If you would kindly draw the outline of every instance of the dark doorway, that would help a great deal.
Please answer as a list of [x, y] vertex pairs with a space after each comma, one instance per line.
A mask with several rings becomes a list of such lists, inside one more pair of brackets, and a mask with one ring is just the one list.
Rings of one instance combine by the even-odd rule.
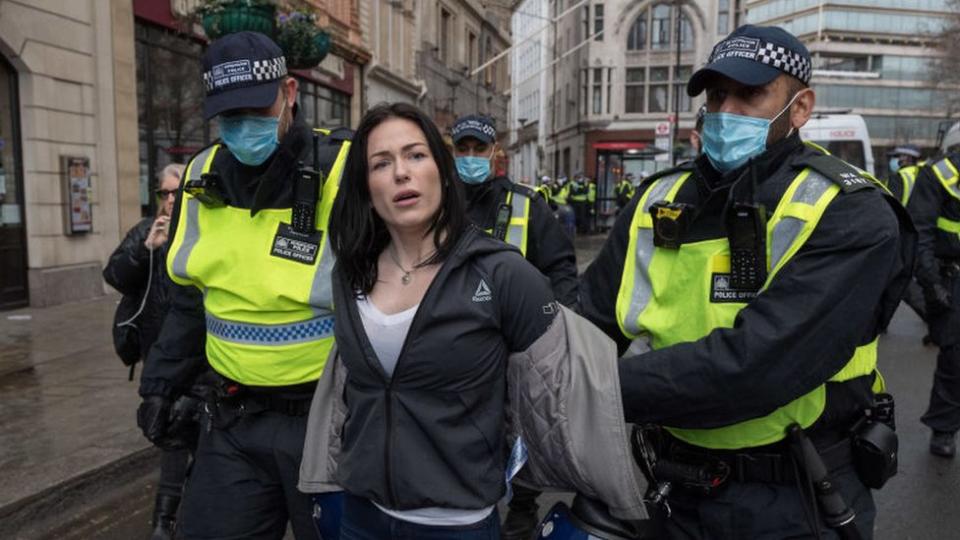
[[0, 59], [0, 310], [28, 305], [27, 257], [25, 229], [22, 164], [20, 150], [19, 108], [16, 70], [4, 59]]

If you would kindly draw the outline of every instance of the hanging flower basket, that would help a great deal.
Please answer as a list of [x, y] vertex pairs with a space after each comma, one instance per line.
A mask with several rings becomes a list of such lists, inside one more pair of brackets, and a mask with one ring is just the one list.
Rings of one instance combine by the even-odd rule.
[[317, 27], [314, 15], [297, 12], [280, 16], [276, 39], [278, 44], [284, 52], [288, 68], [295, 69], [310, 69], [317, 66], [329, 52], [331, 43], [329, 34]]
[[214, 40], [227, 34], [244, 31], [253, 31], [262, 33], [273, 39], [275, 32], [275, 25], [276, 7], [271, 3], [260, 0], [209, 0], [197, 10], [201, 16], [203, 28], [208, 38]]

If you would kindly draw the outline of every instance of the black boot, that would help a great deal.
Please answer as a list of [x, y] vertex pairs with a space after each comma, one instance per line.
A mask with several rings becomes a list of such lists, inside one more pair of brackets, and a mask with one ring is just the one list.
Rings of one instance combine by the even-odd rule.
[[948, 458], [953, 458], [956, 452], [955, 433], [949, 432], [934, 431], [930, 441], [929, 448], [931, 454]]
[[151, 524], [153, 528], [150, 535], [149, 540], [173, 540], [176, 521], [176, 517], [181, 497], [168, 495], [158, 494], [155, 500], [155, 507]]
[[538, 506], [536, 500], [540, 493], [534, 490], [513, 484], [513, 495], [508, 506], [509, 509], [505, 520], [501, 528], [501, 540], [529, 540], [533, 538], [535, 529], [538, 524]]

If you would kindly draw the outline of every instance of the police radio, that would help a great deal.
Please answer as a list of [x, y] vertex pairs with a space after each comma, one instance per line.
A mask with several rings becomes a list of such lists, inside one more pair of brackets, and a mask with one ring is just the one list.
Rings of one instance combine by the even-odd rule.
[[210, 207], [224, 207], [226, 203], [220, 188], [220, 178], [218, 174], [214, 172], [202, 173], [199, 179], [188, 179], [184, 185], [184, 191], [200, 201], [204, 205]]
[[507, 231], [512, 214], [512, 210], [511, 206], [505, 203], [501, 203], [498, 207], [494, 228], [492, 234], [496, 239], [503, 240], [506, 238]]
[[726, 224], [731, 254], [731, 263], [730, 284], [733, 289], [741, 290], [758, 291], [767, 279], [766, 258], [766, 212], [762, 205], [735, 203], [727, 216]]
[[682, 244], [691, 223], [695, 206], [684, 203], [669, 203], [665, 201], [656, 201], [649, 209], [653, 222], [654, 246], [669, 249], [679, 249]]
[[300, 162], [294, 188], [294, 200], [292, 208], [292, 227], [294, 231], [303, 234], [312, 234], [316, 229], [316, 206], [319, 199], [318, 193], [322, 180], [322, 172], [316, 169], [305, 166]]

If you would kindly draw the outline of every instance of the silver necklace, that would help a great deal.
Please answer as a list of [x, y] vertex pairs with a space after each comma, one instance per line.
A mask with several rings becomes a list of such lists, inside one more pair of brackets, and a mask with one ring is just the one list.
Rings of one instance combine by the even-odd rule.
[[[396, 266], [403, 272], [403, 276], [401, 278], [401, 283], [405, 286], [409, 284], [412, 280], [412, 273], [423, 265], [423, 259], [414, 264], [410, 270], [405, 269], [401, 264], [397, 256], [392, 249], [388, 248], [387, 250], [389, 255]], [[428, 256], [423, 258], [426, 259], [430, 257]], [[432, 255], [433, 251], [429, 254]]]

